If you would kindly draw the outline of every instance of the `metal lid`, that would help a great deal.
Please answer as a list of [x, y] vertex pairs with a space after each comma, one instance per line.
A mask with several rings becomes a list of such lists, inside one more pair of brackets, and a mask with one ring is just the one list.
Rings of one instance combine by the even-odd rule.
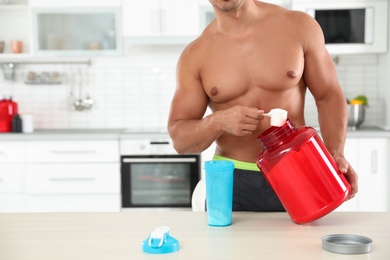
[[347, 234], [333, 234], [331, 235], [327, 235], [322, 238], [322, 247], [326, 250], [334, 253], [347, 254], [361, 254], [371, 252], [372, 248], [372, 239], [363, 236]]

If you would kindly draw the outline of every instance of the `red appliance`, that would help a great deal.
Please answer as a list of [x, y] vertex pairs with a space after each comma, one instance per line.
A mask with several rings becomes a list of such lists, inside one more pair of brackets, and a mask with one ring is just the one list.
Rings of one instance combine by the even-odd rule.
[[0, 132], [11, 132], [12, 130], [12, 119], [14, 115], [18, 113], [18, 106], [16, 102], [12, 101], [12, 97], [8, 99], [4, 99], [0, 100]]
[[259, 136], [259, 140], [264, 149], [260, 154], [257, 160], [257, 165], [268, 181], [281, 201], [287, 212], [295, 223], [305, 223], [313, 221], [329, 213], [342, 204], [350, 192], [350, 185], [343, 174], [339, 171], [335, 162], [315, 130], [311, 127], [304, 126], [297, 129], [289, 117], [283, 126], [279, 127], [272, 127], [268, 129]]

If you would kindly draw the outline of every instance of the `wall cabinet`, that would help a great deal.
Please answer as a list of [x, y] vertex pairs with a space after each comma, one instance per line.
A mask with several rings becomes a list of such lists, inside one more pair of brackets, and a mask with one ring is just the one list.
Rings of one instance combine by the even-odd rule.
[[199, 4], [197, 1], [189, 0], [158, 0], [142, 1], [128, 0], [122, 2], [123, 34], [126, 37], [162, 36], [180, 36], [197, 35], [199, 32]]
[[390, 171], [388, 157], [390, 142], [387, 138], [347, 138], [345, 149], [345, 155], [347, 159], [354, 168], [359, 177], [359, 191], [355, 198], [346, 202], [336, 210], [341, 211], [390, 211], [390, 194], [388, 190], [390, 186], [390, 182], [389, 171]]
[[[30, 25], [30, 14], [27, 0], [23, 1], [19, 1], [11, 0], [8, 4], [0, 5], [0, 41], [4, 41], [5, 47], [1, 56], [8, 56], [19, 55], [25, 54], [30, 52], [30, 34], [31, 30]], [[22, 54], [13, 54], [11, 48], [11, 42], [15, 40], [23, 42]]]
[[120, 172], [118, 140], [96, 140], [78, 141], [18, 141], [0, 142], [0, 162], [1, 166], [0, 179], [0, 212], [49, 212], [90, 211], [117, 211], [121, 210], [120, 195]]
[[78, 7], [80, 8], [64, 7], [62, 8], [32, 8], [33, 32], [33, 50], [35, 54], [96, 55], [121, 54], [120, 15], [120, 8], [98, 8]]
[[[122, 49], [121, 30], [121, 0], [76, 0], [62, 1], [40, 0], [11, 0], [8, 4], [0, 5], [0, 24], [2, 24], [0, 31], [1, 38], [5, 43], [5, 49], [0, 58], [5, 60], [14, 59], [22, 59], [27, 58], [31, 55], [43, 54], [54, 55], [96, 55], [106, 55], [121, 54]], [[11, 51], [11, 40], [23, 41], [23, 52], [15, 54]]]

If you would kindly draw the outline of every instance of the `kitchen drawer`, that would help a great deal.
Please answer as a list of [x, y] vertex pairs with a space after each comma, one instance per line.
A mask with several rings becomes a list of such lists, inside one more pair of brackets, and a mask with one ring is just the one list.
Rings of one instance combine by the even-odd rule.
[[80, 194], [103, 193], [120, 193], [120, 167], [119, 163], [108, 163], [80, 164], [62, 163], [54, 164], [30, 164], [26, 170], [25, 176], [26, 178], [26, 191], [30, 194]]
[[4, 141], [0, 142], [0, 163], [5, 163], [24, 162], [26, 158], [25, 148], [26, 144], [26, 143], [22, 141]]
[[20, 193], [15, 193], [17, 194], [0, 194], [0, 213], [7, 213], [26, 212], [28, 209], [27, 204], [26, 197], [24, 194]]
[[0, 194], [11, 193], [18, 193], [23, 191], [23, 185], [22, 172], [23, 166], [20, 164], [4, 164], [0, 166], [1, 167], [0, 176]]
[[53, 195], [41, 194], [35, 194], [31, 195], [28, 195], [26, 201], [28, 206], [27, 207], [26, 212], [117, 212], [121, 210], [121, 205], [120, 194], [82, 194], [84, 195], [76, 194], [57, 194]]
[[86, 141], [34, 141], [28, 142], [28, 162], [43, 162], [47, 163], [52, 162], [119, 162], [119, 144], [118, 140], [90, 140]]

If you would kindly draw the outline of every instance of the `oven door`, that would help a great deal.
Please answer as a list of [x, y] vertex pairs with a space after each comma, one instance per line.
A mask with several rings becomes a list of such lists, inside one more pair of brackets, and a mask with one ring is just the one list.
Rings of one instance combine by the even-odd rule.
[[193, 191], [200, 178], [200, 155], [149, 155], [147, 156], [122, 156], [121, 161], [122, 206], [125, 208], [134, 207], [147, 207], [151, 208], [172, 207], [191, 207], [191, 199]]

